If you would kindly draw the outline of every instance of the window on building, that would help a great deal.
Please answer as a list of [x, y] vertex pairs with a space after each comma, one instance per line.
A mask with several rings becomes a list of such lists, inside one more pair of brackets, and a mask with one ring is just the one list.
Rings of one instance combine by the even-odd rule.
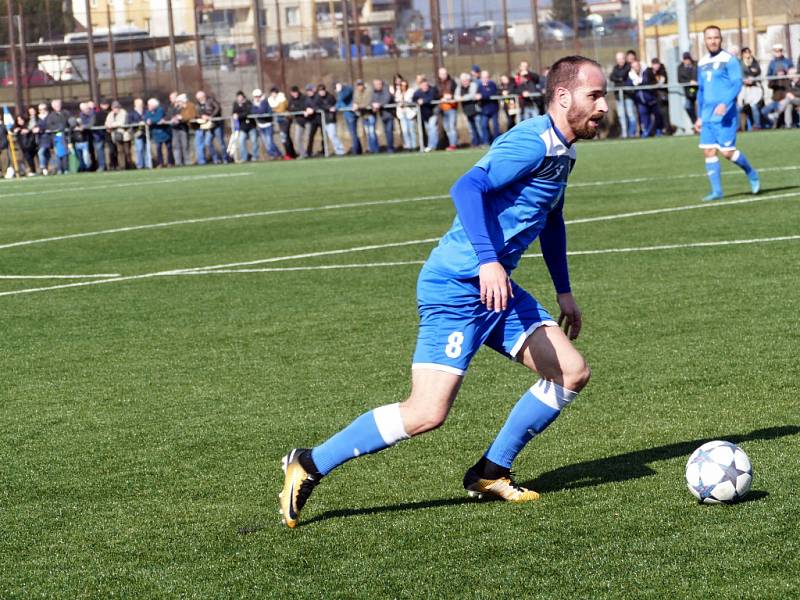
[[300, 11], [299, 7], [285, 7], [286, 24], [289, 26], [300, 26]]

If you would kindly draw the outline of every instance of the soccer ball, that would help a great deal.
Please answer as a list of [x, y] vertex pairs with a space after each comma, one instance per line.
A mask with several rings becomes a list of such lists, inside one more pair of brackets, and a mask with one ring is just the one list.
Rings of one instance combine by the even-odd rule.
[[750, 488], [752, 480], [752, 467], [749, 459], [743, 450], [734, 444], [726, 441], [711, 441], [702, 445], [691, 455], [686, 466], [685, 475], [689, 490], [701, 503], [710, 504], [734, 502], [744, 497]]

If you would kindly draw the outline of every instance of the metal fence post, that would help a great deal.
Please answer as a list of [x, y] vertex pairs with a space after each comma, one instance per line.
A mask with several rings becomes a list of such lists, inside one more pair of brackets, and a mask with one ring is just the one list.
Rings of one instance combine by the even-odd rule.
[[618, 106], [617, 111], [619, 117], [621, 115], [620, 119], [621, 131], [621, 138], [628, 138], [628, 122], [625, 104], [624, 101], [624, 92], [620, 89], [618, 92], [618, 98], [617, 102]]
[[[325, 111], [321, 110], [320, 111], [322, 127], [322, 139], [324, 156], [329, 158], [329, 150], [327, 138], [327, 132], [326, 128], [327, 122]], [[311, 150], [313, 153], [313, 148]]]
[[147, 168], [152, 169], [152, 152], [150, 138], [150, 128], [147, 122], [145, 122], [145, 131], [146, 147], [145, 164]]
[[419, 152], [424, 152], [423, 122], [421, 112], [421, 106], [417, 104], [416, 118], [417, 122], [418, 134], [418, 142]]

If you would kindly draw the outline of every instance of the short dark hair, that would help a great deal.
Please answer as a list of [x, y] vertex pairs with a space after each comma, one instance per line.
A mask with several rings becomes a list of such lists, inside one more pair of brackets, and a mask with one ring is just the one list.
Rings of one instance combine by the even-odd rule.
[[708, 26], [704, 28], [703, 32], [704, 36], [706, 32], [711, 29], [716, 29], [720, 34], [721, 36], [721, 30], [719, 26], [715, 25], [708, 25]]
[[578, 74], [582, 66], [587, 64], [592, 65], [602, 70], [601, 64], [591, 59], [581, 56], [574, 55], [561, 58], [553, 64], [547, 76], [545, 101], [548, 106], [553, 101], [556, 88], [562, 87], [573, 90], [577, 81]]

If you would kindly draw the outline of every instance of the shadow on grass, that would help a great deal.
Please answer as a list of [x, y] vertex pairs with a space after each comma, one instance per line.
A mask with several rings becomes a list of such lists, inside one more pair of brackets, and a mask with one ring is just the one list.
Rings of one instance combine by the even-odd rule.
[[[771, 187], [762, 187], [759, 192], [759, 196], [765, 195], [771, 193], [791, 191], [800, 189], [800, 186], [773, 186]], [[743, 191], [731, 194], [726, 194], [724, 199], [720, 202], [724, 202], [725, 199], [729, 199], [753, 196], [750, 192]]]
[[650, 463], [677, 458], [683, 456], [687, 457], [700, 445], [712, 439], [723, 439], [737, 444], [758, 440], [769, 440], [800, 433], [800, 426], [782, 426], [755, 430], [748, 434], [721, 436], [705, 439], [687, 441], [630, 452], [610, 457], [573, 464], [544, 473], [535, 479], [521, 485], [543, 492], [557, 491], [567, 489], [576, 489], [616, 482], [621, 482], [654, 475], [656, 471], [649, 466]]
[[[606, 458], [576, 463], [547, 472], [521, 485], [542, 492], [551, 492], [569, 489], [576, 489], [642, 478], [656, 474], [650, 463], [682, 457], [687, 457], [699, 446], [713, 439], [722, 439], [738, 444], [759, 440], [770, 440], [800, 433], [800, 426], [782, 426], [755, 430], [747, 434], [722, 436], [681, 442], [626, 453]], [[301, 522], [301, 526], [330, 519], [399, 512], [461, 505], [479, 502], [472, 498], [460, 497], [351, 509], [328, 511]], [[740, 503], [762, 500], [768, 496], [767, 491], [751, 491]], [[240, 528], [237, 533], [244, 535], [257, 532], [267, 527], [264, 523]], [[480, 502], [493, 501], [489, 499]]]
[[[352, 509], [342, 509], [324, 512], [300, 523], [300, 527], [333, 518], [339, 518], [386, 513], [421, 510], [422, 509], [455, 506], [496, 501], [492, 499], [476, 500], [468, 497], [461, 497], [403, 503], [390, 505]], [[262, 523], [237, 529], [239, 534], [244, 535], [257, 532], [268, 527]]]

